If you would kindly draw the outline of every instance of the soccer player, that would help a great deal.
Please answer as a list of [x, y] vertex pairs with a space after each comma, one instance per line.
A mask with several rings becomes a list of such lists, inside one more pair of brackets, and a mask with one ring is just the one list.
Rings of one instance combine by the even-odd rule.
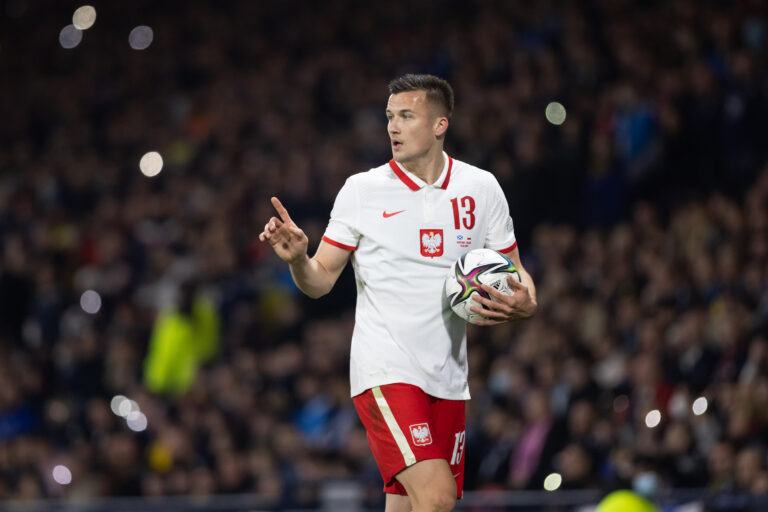
[[488, 326], [532, 316], [536, 308], [535, 285], [521, 263], [509, 208], [498, 182], [490, 173], [451, 158], [442, 150], [453, 107], [453, 90], [447, 82], [432, 75], [406, 75], [390, 82], [386, 114], [393, 158], [387, 164], [349, 177], [337, 196], [327, 229], [313, 258], [307, 255], [308, 239], [276, 197], [271, 200], [279, 216], [269, 219], [258, 239], [268, 242], [280, 258], [289, 264], [295, 284], [308, 296], [318, 298], [331, 290], [350, 257], [356, 274], [357, 300], [350, 364], [351, 394], [383, 478], [387, 512], [451, 511], [462, 492], [465, 432], [465, 401], [469, 399], [466, 352], [466, 325], [442, 299], [443, 278], [454, 261], [473, 248], [487, 247], [506, 254], [518, 268], [523, 282], [508, 278], [514, 294], [509, 297], [484, 284], [483, 289], [498, 301], [476, 296], [472, 310], [485, 316], [479, 323]]

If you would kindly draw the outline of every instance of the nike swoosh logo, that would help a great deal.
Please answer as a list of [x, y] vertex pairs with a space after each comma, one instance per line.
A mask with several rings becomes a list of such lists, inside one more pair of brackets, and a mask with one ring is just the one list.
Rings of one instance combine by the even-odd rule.
[[385, 211], [383, 213], [383, 218], [388, 218], [398, 214], [401, 213], [405, 212], [407, 210], [402, 210], [390, 213], [389, 213]]
[[461, 474], [460, 472], [455, 474], [454, 473], [453, 477], [456, 478], [460, 476]]

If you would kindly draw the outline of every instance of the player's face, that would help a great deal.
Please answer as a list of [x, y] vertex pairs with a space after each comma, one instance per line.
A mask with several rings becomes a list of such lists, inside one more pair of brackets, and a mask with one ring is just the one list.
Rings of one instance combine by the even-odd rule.
[[447, 121], [444, 117], [439, 116], [436, 107], [428, 102], [425, 91], [410, 91], [390, 95], [386, 111], [388, 122], [388, 133], [390, 137], [393, 156], [398, 162], [405, 163], [419, 158], [425, 155], [438, 143], [439, 137], [445, 130], [440, 120]]

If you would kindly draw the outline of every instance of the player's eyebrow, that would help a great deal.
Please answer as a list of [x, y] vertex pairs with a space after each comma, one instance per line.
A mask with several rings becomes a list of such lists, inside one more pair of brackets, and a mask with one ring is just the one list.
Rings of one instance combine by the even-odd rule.
[[[400, 114], [405, 113], [410, 113], [414, 112], [412, 109], [408, 108], [404, 109], [402, 109], [395, 111]], [[392, 112], [389, 108], [385, 110], [387, 114], [392, 113]]]

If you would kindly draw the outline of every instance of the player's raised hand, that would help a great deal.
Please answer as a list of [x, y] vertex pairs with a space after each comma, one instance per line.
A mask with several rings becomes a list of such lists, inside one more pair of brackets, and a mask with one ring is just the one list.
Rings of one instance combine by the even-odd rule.
[[280, 217], [272, 217], [265, 226], [263, 231], [259, 236], [259, 240], [269, 242], [276, 254], [283, 260], [290, 264], [298, 261], [307, 255], [308, 239], [304, 232], [294, 223], [287, 211], [278, 198], [272, 197], [271, 202]]
[[531, 317], [536, 308], [536, 304], [527, 286], [511, 276], [508, 276], [508, 282], [513, 292], [512, 296], [505, 294], [488, 285], [482, 284], [482, 289], [497, 300], [485, 299], [478, 294], [473, 294], [473, 300], [482, 306], [471, 306], [470, 310], [485, 317], [477, 321], [477, 325], [495, 325], [514, 320]]

